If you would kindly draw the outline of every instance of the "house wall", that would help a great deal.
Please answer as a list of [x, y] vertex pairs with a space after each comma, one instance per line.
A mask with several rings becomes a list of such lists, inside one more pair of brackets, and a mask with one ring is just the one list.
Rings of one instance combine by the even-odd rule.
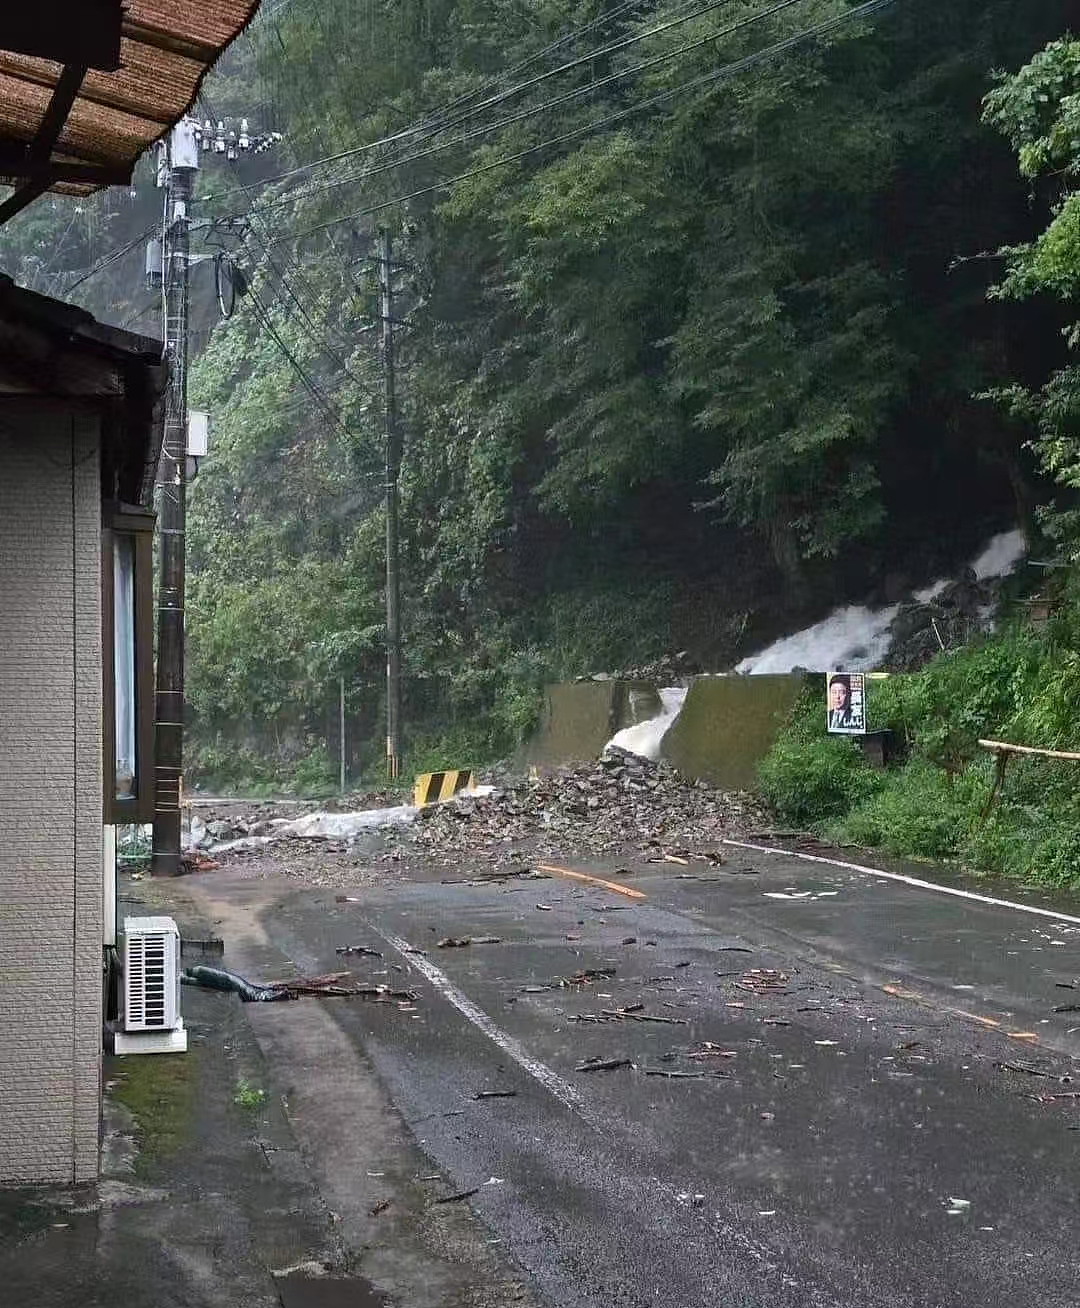
[[102, 739], [99, 437], [96, 418], [32, 401], [0, 398], [0, 1182], [89, 1180], [97, 1176], [102, 1002]]

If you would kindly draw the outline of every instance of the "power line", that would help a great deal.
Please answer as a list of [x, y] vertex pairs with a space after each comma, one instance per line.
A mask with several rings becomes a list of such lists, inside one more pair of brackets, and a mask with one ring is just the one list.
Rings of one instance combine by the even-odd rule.
[[[597, 18], [563, 35], [543, 49], [500, 72], [499, 77], [491, 79], [474, 90], [465, 93], [434, 111], [431, 116], [442, 115], [480, 95], [497, 88], [501, 78], [513, 76], [589, 32], [606, 25], [627, 11], [640, 6], [645, 0], [625, 0]], [[694, 0], [684, 0], [683, 7]]]
[[75, 288], [95, 276], [128, 253], [158, 229], [155, 223], [137, 235], [124, 245], [107, 256], [99, 260], [74, 281], [67, 286], [64, 291], [65, 296], [69, 295]]
[[[639, 42], [664, 33], [724, 6], [729, 0], [710, 0], [699, 8], [654, 27], [588, 52], [553, 69], [548, 70], [503, 91], [474, 106], [468, 113], [446, 123], [443, 127], [452, 127], [469, 117], [481, 112], [567, 71], [571, 71], [595, 60], [620, 51]], [[686, 49], [696, 48], [749, 25], [770, 17], [805, 0], [779, 0], [769, 8], [735, 22]]]
[[[450, 111], [466, 103], [475, 96], [496, 88], [501, 78], [513, 75], [550, 54], [565, 44], [608, 22], [626, 10], [640, 4], [644, 0], [625, 0], [607, 14], [565, 34], [555, 42], [500, 73], [499, 77], [491, 79], [479, 87], [429, 111], [419, 123], [380, 139], [305, 163], [277, 175], [224, 192], [213, 193], [202, 198], [207, 201], [221, 199], [282, 181], [313, 168], [334, 162], [393, 143], [405, 137], [421, 133], [432, 124], [436, 123]], [[270, 19], [277, 13], [275, 9], [266, 15]], [[275, 32], [281, 40], [280, 31], [275, 24]]]
[[627, 77], [647, 71], [664, 63], [700, 49], [747, 26], [773, 16], [781, 11], [807, 0], [781, 0], [769, 9], [737, 21], [714, 33], [623, 69], [615, 71], [596, 81], [573, 89], [549, 100], [476, 128], [454, 139], [436, 144], [425, 150], [397, 157], [354, 174], [321, 184], [301, 193], [288, 194], [259, 205], [262, 212], [291, 203], [358, 181], [365, 181], [406, 164], [428, 158], [445, 150], [469, 143], [480, 137], [559, 107], [579, 98], [592, 96], [605, 87]]
[[[281, 286], [297, 308], [323, 353], [339, 367], [344, 376], [370, 398], [378, 398], [378, 393], [367, 383], [358, 378], [350, 369], [344, 358], [331, 346], [328, 333], [313, 320], [307, 308], [287, 279], [284, 272], [274, 261], [268, 247], [268, 236], [264, 230], [264, 235], [258, 239], [269, 266], [277, 276]], [[303, 273], [294, 259], [298, 275], [303, 279]], [[307, 290], [312, 293], [309, 285]]]
[[[765, 60], [832, 31], [848, 20], [869, 16], [887, 7], [894, 0], [868, 0], [862, 4], [722, 67], [666, 90], [638, 103], [540, 143], [421, 189], [317, 225], [293, 236], [259, 240], [269, 263], [280, 279], [283, 290], [291, 297], [314, 335], [322, 335], [282, 271], [269, 255], [270, 246], [316, 233], [352, 219], [373, 214], [394, 205], [422, 197], [569, 140], [577, 138], [623, 120], [638, 111], [663, 103], [684, 91], [711, 84], [739, 73]], [[346, 435], [352, 435], [325, 395], [281, 337], [274, 325], [267, 307], [253, 289], [250, 294], [257, 315], [309, 392]], [[800, 1], [786, 0], [782, 4], [742, 22], [756, 21]], [[722, 34], [718, 33], [695, 45], [704, 44]], [[409, 160], [405, 157], [391, 166], [397, 166]], [[337, 356], [336, 361], [348, 373], [342, 360]], [[327, 346], [328, 357], [336, 358]]]
[[53, 273], [54, 268], [63, 251], [66, 240], [81, 214], [82, 210], [81, 205], [75, 205], [69, 223], [60, 236], [56, 239], [53, 253], [47, 264], [42, 265], [41, 274], [42, 278], [48, 278], [57, 285], [61, 272]]
[[140, 308], [126, 318], [119, 325], [121, 329], [126, 329], [157, 307], [159, 304], [159, 297], [155, 294], [151, 299]]
[[286, 236], [275, 238], [271, 244], [300, 239], [351, 220], [372, 215], [400, 203], [405, 203], [438, 192], [465, 180], [482, 175], [551, 147], [589, 134], [668, 100], [679, 94], [729, 78], [772, 57], [786, 52], [808, 41], [829, 33], [848, 21], [862, 17], [868, 17], [892, 4], [895, 0], [867, 0], [863, 4], [745, 57], [659, 93], [645, 100], [562, 134], [417, 190], [349, 213]]
[[349, 433], [321, 389], [282, 338], [274, 324], [270, 312], [253, 287], [248, 289], [248, 297], [255, 309], [257, 317], [279, 348], [308, 391], [324, 410], [338, 422], [344, 432]]
[[346, 437], [351, 438], [352, 434], [336, 410], [304, 367], [298, 360], [278, 332], [274, 325], [269, 311], [253, 288], [249, 288], [248, 297], [254, 306], [258, 319], [270, 335], [293, 369], [301, 379], [305, 387], [320, 406], [335, 423]]
[[[282, 295], [282, 289], [293, 302], [327, 357], [339, 367], [344, 375], [365, 394], [372, 398], [377, 398], [376, 391], [353, 375], [343, 358], [331, 348], [328, 336], [313, 320], [306, 307], [289, 283], [284, 272], [274, 261], [268, 250], [266, 234], [260, 238], [254, 227], [255, 213], [247, 215], [250, 221], [249, 232], [257, 239], [267, 263], [277, 276], [280, 284], [276, 303], [287, 312]], [[327, 399], [310, 376], [297, 361], [273, 327], [269, 317], [269, 310], [256, 300], [264, 315], [264, 324], [312, 394], [335, 419], [348, 434], [338, 415], [332, 412]], [[204, 93], [200, 98], [214, 120], [218, 121], [218, 114]], [[298, 274], [304, 279], [298, 261], [286, 252], [286, 259], [295, 264]]]
[[[380, 148], [426, 132], [430, 135], [454, 126], [517, 94], [551, 78], [655, 36], [723, 7], [730, 0], [708, 0], [704, 4], [688, 13], [636, 34], [594, 49], [568, 62], [546, 71], [490, 97], [459, 116], [430, 127], [431, 118], [378, 139], [298, 166], [261, 182], [203, 197], [207, 201], [216, 200], [288, 179], [303, 172]], [[705, 40], [715, 39], [748, 24], [768, 17], [804, 0], [780, 0], [767, 10], [741, 21]], [[435, 112], [434, 118], [445, 117], [445, 108]]]

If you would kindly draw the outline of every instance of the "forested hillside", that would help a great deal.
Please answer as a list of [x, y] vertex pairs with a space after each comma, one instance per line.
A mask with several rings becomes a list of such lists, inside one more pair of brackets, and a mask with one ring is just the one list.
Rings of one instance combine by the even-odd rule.
[[[284, 133], [275, 150], [200, 174], [199, 213], [217, 218], [206, 248], [228, 247], [251, 281], [232, 318], [214, 327], [206, 293], [191, 400], [214, 414], [213, 451], [191, 492], [189, 680], [198, 763], [221, 773], [295, 766], [317, 778], [343, 675], [362, 767], [380, 758], [383, 649], [383, 427], [376, 345], [374, 235], [388, 227], [399, 266], [406, 695], [411, 762], [507, 751], [532, 719], [543, 678], [631, 665], [682, 647], [710, 668], [728, 666], [753, 644], [849, 598], [865, 598], [938, 573], [998, 528], [1018, 522], [1032, 535], [1048, 472], [1026, 447], [1048, 410], [1029, 395], [1066, 361], [1065, 314], [1052, 296], [987, 296], [1006, 271], [998, 249], [1028, 243], [1046, 224], [1062, 174], [1016, 164], [1021, 131], [1005, 111], [984, 121], [983, 97], [1067, 27], [1065, 0], [905, 0], [856, 6], [844, 0], [629, 2], [473, 0], [268, 0], [263, 15], [205, 89], [200, 115], [247, 114], [254, 128]], [[18, 276], [43, 258], [42, 282], [102, 257], [59, 201], [6, 231], [0, 258]], [[79, 292], [116, 322], [147, 313], [134, 250]], [[154, 219], [152, 189], [110, 223], [121, 245]]]

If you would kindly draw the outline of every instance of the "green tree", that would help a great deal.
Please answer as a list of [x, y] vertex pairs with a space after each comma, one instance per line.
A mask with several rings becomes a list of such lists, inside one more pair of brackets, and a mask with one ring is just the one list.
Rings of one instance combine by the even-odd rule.
[[[1066, 36], [1049, 44], [1016, 74], [1003, 75], [984, 103], [984, 117], [1005, 135], [1016, 152], [1020, 172], [1049, 211], [1049, 222], [1033, 241], [1003, 249], [1008, 271], [992, 293], [1003, 299], [1022, 300], [1050, 296], [1073, 309], [1080, 291], [1080, 76], [1080, 41]], [[1080, 489], [1080, 365], [1071, 361], [1033, 389], [1016, 384], [991, 392], [1011, 417], [1030, 424], [1038, 434], [1034, 444], [1044, 468], [1065, 493], [1064, 502], [1045, 519], [1051, 531], [1062, 541], [1073, 561], [1080, 559], [1080, 513], [1075, 506], [1075, 492]], [[1070, 352], [1080, 347], [1080, 321], [1073, 320], [1062, 331]]]

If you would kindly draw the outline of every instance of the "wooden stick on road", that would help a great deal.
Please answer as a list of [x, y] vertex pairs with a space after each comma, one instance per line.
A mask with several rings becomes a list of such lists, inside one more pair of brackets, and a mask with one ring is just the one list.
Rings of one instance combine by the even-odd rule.
[[632, 899], [642, 900], [647, 897], [644, 893], [632, 888], [621, 885], [612, 881], [593, 876], [559, 865], [542, 863], [537, 865], [539, 870], [601, 887]]

